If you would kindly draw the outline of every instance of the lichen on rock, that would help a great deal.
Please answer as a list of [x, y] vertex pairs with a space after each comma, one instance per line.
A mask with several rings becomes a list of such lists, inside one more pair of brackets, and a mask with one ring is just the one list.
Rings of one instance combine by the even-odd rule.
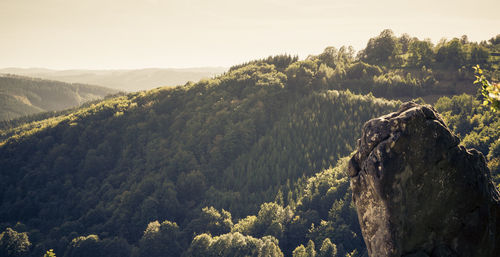
[[434, 257], [447, 256], [487, 257], [500, 256], [500, 204], [499, 195], [494, 186], [484, 156], [474, 149], [466, 149], [459, 144], [459, 139], [448, 129], [443, 121], [432, 107], [409, 102], [402, 105], [398, 111], [369, 121], [363, 127], [363, 134], [358, 143], [358, 149], [350, 161], [349, 168], [353, 197], [368, 253], [371, 257], [430, 256]]

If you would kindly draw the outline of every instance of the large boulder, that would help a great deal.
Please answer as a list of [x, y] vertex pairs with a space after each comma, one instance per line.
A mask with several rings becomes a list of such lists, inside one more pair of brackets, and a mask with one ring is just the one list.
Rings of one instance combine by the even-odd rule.
[[499, 195], [493, 184], [483, 155], [474, 149], [467, 149], [459, 145], [459, 139], [451, 133], [437, 113], [432, 107], [419, 105], [411, 102], [402, 105], [399, 111], [368, 121], [363, 127], [363, 134], [358, 143], [358, 149], [350, 161], [349, 168], [353, 197], [366, 246], [370, 257], [431, 256], [500, 257], [500, 208]]

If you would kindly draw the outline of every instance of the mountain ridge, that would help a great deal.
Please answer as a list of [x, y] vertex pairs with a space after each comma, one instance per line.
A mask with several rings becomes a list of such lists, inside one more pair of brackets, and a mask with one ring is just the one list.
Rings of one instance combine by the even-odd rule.
[[97, 86], [75, 83], [66, 83], [58, 81], [8, 74], [0, 74], [0, 96], [2, 99], [1, 103], [0, 120], [9, 120], [26, 115], [34, 114], [46, 111], [57, 111], [78, 106], [85, 102], [104, 98], [105, 96], [118, 93], [118, 91], [113, 89]]
[[195, 67], [193, 68], [153, 68], [131, 69], [90, 70], [81, 69], [59, 70], [40, 68], [8, 68], [0, 69], [0, 73], [9, 73], [55, 80], [71, 83], [80, 83], [95, 84], [112, 88], [123, 91], [137, 91], [151, 89], [162, 86], [176, 86], [184, 84], [189, 81], [197, 81], [204, 78], [210, 78], [216, 75], [221, 74], [228, 69], [221, 67]]

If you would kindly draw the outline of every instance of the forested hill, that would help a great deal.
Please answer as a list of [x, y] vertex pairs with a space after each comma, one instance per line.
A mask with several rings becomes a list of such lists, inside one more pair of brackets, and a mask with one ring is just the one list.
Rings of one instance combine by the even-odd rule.
[[228, 70], [222, 67], [202, 67], [200, 68], [168, 69], [162, 68], [153, 68], [130, 70], [57, 70], [29, 68], [25, 69], [19, 68], [10, 68], [0, 69], [0, 73], [7, 73], [60, 81], [71, 83], [79, 83], [100, 85], [122, 91], [132, 92], [134, 91], [147, 90], [162, 86], [176, 86], [191, 81], [197, 81], [204, 78], [211, 78]]
[[56, 111], [78, 106], [85, 102], [104, 98], [104, 96], [117, 93], [118, 91], [113, 89], [97, 86], [81, 84], [69, 84], [63, 82], [11, 75], [4, 74], [0, 74], [0, 121], [14, 119], [23, 116], [48, 111]]
[[[319, 55], [309, 57], [307, 67], [316, 67], [321, 74], [325, 74], [324, 83], [331, 89], [349, 89], [354, 92], [366, 94], [370, 92], [376, 96], [388, 98], [408, 99], [422, 97], [428, 102], [433, 103], [442, 95], [454, 95], [463, 93], [474, 94], [478, 91], [473, 84], [473, 66], [479, 64], [487, 70], [487, 76], [494, 81], [500, 80], [500, 56], [500, 35], [478, 43], [469, 41], [466, 36], [449, 40], [442, 39], [436, 46], [429, 40], [420, 40], [405, 34], [399, 37], [395, 36], [391, 30], [384, 30], [376, 37], [369, 39], [366, 48], [358, 52], [355, 58], [352, 49], [344, 47], [337, 49], [333, 47], [326, 48], [324, 52]], [[340, 58], [348, 62], [338, 62]]]
[[[455, 44], [446, 42], [432, 48], [431, 65], [424, 67], [410, 61], [418, 52], [403, 53], [401, 40], [387, 31], [372, 40], [357, 58], [349, 48], [327, 48], [324, 53], [299, 61], [296, 57], [281, 55], [236, 66], [216, 78], [173, 88], [162, 88], [110, 98], [70, 112], [3, 131], [0, 146], [0, 232], [0, 253], [14, 247], [16, 253], [40, 257], [50, 248], [60, 256], [283, 256], [363, 256], [365, 250], [350, 195], [348, 181], [344, 173], [347, 156], [352, 152], [364, 121], [398, 109], [400, 102], [355, 93], [372, 93], [389, 99], [475, 91], [468, 68], [471, 56], [468, 51], [459, 68], [437, 57], [440, 49]], [[435, 106], [446, 115], [448, 124], [469, 144], [480, 146], [493, 167], [498, 161], [498, 132], [499, 117], [480, 106], [476, 97], [464, 95], [440, 99]], [[476, 44], [457, 39], [460, 49], [477, 46], [489, 53], [498, 47], [500, 40]], [[483, 64], [489, 76], [495, 76], [493, 58], [488, 55]], [[426, 84], [432, 78], [435, 82]]]
[[[251, 64], [232, 71], [218, 78], [171, 89], [165, 88], [109, 99], [67, 115], [49, 119], [17, 131], [0, 149], [2, 202], [0, 219], [5, 226], [13, 226], [20, 221], [31, 234], [36, 255], [51, 247], [61, 254], [69, 249], [72, 238], [94, 234], [103, 239], [117, 238], [137, 246], [148, 223], [155, 220], [176, 222], [182, 231], [195, 228], [188, 227], [200, 214], [203, 207], [209, 206], [230, 211], [235, 219], [257, 212], [261, 203], [274, 200], [279, 191], [283, 196], [282, 203], [287, 204], [295, 198], [294, 183], [299, 179], [334, 165], [339, 158], [351, 152], [363, 122], [375, 116], [396, 109], [397, 103], [337, 91], [311, 91], [288, 83], [284, 70], [295, 59], [287, 56], [279, 56], [266, 63]], [[187, 232], [178, 243], [187, 246], [193, 234]], [[273, 63], [285, 63], [278, 67]]]

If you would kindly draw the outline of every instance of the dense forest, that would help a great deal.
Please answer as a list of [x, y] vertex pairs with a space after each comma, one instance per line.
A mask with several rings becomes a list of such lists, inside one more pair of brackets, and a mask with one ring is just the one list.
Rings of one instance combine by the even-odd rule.
[[472, 65], [480, 64], [489, 80], [498, 81], [498, 58], [490, 54], [500, 52], [500, 35], [482, 43], [469, 42], [466, 37], [441, 42], [437, 45], [404, 35], [398, 38], [388, 29], [369, 41], [366, 48], [357, 54], [350, 47], [326, 48], [323, 53], [303, 60], [287, 55], [280, 55], [235, 66], [221, 76], [172, 88], [162, 88], [113, 97], [69, 111], [33, 117], [2, 128], [0, 144], [0, 256], [42, 256], [50, 249], [59, 256], [367, 256], [353, 204], [346, 172], [347, 158], [353, 151], [364, 121], [398, 109], [402, 100], [420, 97], [417, 101], [430, 101], [466, 146], [483, 151], [498, 185], [500, 181], [500, 126], [498, 114], [481, 105], [481, 97], [473, 83]]
[[5, 74], [0, 74], [0, 121], [6, 121], [28, 115], [50, 111], [59, 111], [81, 105], [82, 103], [103, 98], [108, 95], [118, 93], [118, 91], [113, 89], [97, 86], [76, 83], [72, 84], [56, 81], [48, 80]]

